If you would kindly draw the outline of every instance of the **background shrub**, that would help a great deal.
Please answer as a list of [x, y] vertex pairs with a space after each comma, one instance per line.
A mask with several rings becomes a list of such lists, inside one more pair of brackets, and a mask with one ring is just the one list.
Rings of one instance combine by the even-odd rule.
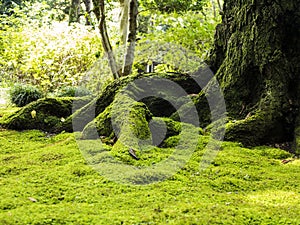
[[91, 95], [91, 92], [85, 88], [72, 86], [67, 86], [60, 88], [55, 95], [58, 97], [80, 97], [84, 96]]
[[102, 55], [101, 40], [96, 30], [81, 24], [73, 24], [69, 26], [67, 20], [59, 21], [52, 19], [51, 15], [55, 14], [46, 3], [37, 2], [32, 5], [28, 5], [21, 8], [14, 8], [14, 14], [10, 16], [4, 16], [0, 15], [0, 82], [0, 86], [12, 86], [16, 83], [25, 83], [37, 86], [45, 92], [51, 92], [62, 86], [74, 85], [78, 85], [86, 71], [94, 64], [97, 59], [96, 54]]
[[9, 95], [10, 93], [10, 98], [11, 102], [18, 106], [18, 107], [22, 107], [26, 105], [43, 97], [43, 93], [37, 88], [31, 85], [18, 84], [11, 88]]

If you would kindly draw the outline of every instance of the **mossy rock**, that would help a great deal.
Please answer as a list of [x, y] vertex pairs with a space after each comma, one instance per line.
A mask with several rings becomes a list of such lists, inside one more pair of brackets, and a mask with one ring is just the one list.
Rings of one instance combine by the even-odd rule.
[[[147, 107], [144, 103], [136, 102], [126, 94], [119, 94], [116, 98], [114, 102], [110, 105], [92, 121], [86, 125], [83, 131], [82, 138], [85, 139], [93, 139], [104, 136], [106, 137], [113, 136], [119, 136], [122, 129], [127, 125], [131, 127], [134, 135], [139, 138], [146, 138], [149, 134], [148, 121], [151, 119], [152, 115]], [[147, 129], [147, 134], [143, 134], [143, 129]], [[146, 123], [144, 120], [145, 117]]]
[[148, 124], [152, 116], [152, 114], [144, 103], [137, 102], [133, 100], [125, 94], [121, 94], [115, 101], [111, 111], [112, 125], [114, 129], [114, 132], [118, 139], [117, 143], [112, 147], [112, 153], [117, 157], [122, 158], [125, 152], [123, 151], [127, 151], [126, 158], [128, 155], [128, 150], [133, 149], [137, 151], [151, 145], [151, 132]]
[[84, 105], [91, 101], [89, 97], [76, 98], [72, 97], [65, 97], [63, 98], [46, 98], [40, 99], [27, 105], [16, 112], [10, 115], [3, 119], [1, 124], [4, 128], [18, 130], [23, 130], [36, 129], [49, 132], [53, 132], [58, 124], [62, 124], [65, 118], [66, 118], [72, 114], [72, 110], [75, 106], [76, 111], [76, 105]]
[[181, 123], [173, 120], [169, 118], [155, 117], [150, 121], [149, 126], [151, 131], [152, 137], [152, 144], [156, 146], [160, 146], [163, 142], [166, 139], [171, 136], [173, 136], [178, 135], [181, 131]]
[[[176, 121], [180, 121], [181, 119], [179, 115], [184, 118], [187, 122], [196, 126], [199, 126], [203, 128], [210, 124], [211, 122], [211, 114], [209, 106], [204, 92], [202, 90], [198, 95], [193, 97], [192, 100], [187, 103], [182, 105], [177, 112], [175, 112], [169, 117], [172, 119]], [[195, 120], [193, 112], [195, 107], [196, 108], [198, 115], [198, 116], [197, 120]]]
[[106, 137], [114, 136], [111, 121], [111, 105], [110, 105], [92, 121], [87, 124], [84, 128], [82, 134], [82, 139], [96, 139], [100, 137], [102, 137], [102, 139]]
[[146, 104], [153, 115], [157, 117], [167, 117], [171, 116], [175, 111], [176, 113], [176, 108], [169, 102], [166, 100], [162, 98], [152, 96], [141, 100], [142, 102]]
[[[58, 132], [59, 131], [65, 130], [69, 132], [76, 131], [82, 131], [86, 126], [89, 123], [100, 114], [114, 101], [115, 97], [124, 87], [128, 87], [126, 91], [132, 99], [145, 103], [150, 110], [156, 116], [168, 116], [174, 112], [174, 108], [170, 107], [170, 103], [159, 98], [151, 99], [156, 101], [149, 101], [149, 98], [145, 98], [139, 99], [139, 95], [142, 93], [147, 95], [147, 91], [153, 91], [153, 89], [158, 88], [155, 85], [155, 81], [147, 86], [147, 90], [143, 88], [138, 87], [134, 85], [127, 85], [132, 82], [139, 79], [146, 78], [161, 78], [172, 81], [177, 84], [188, 94], [198, 93], [200, 91], [200, 87], [198, 85], [192, 77], [184, 74], [176, 73], [164, 73], [162, 74], [141, 74], [133, 76], [123, 77], [114, 81], [105, 87], [103, 91], [91, 102], [87, 105], [83, 107], [66, 119], [61, 128], [58, 128]], [[182, 104], [182, 99], [178, 99], [178, 104]], [[177, 96], [178, 98], [183, 96]]]
[[[112, 144], [113, 140], [112, 140], [117, 135], [115, 135], [111, 121], [111, 106], [109, 106], [91, 122], [87, 124], [82, 133], [82, 139], [96, 139], [100, 137], [102, 141]], [[168, 118], [157, 117], [153, 117], [148, 124], [151, 134], [151, 144], [155, 146], [160, 146], [163, 142], [163, 141], [169, 137], [177, 135], [181, 132], [181, 128], [182, 122], [173, 121], [172, 119]], [[148, 121], [151, 116], [150, 112], [146, 109]], [[142, 103], [136, 103], [141, 106]], [[200, 129], [202, 134], [203, 131]]]
[[82, 131], [85, 126], [91, 121], [95, 118], [95, 104], [97, 99], [93, 99], [92, 101], [83, 106], [68, 117], [66, 119], [63, 123], [57, 125], [54, 132], [58, 133], [62, 131], [72, 132], [75, 131]]

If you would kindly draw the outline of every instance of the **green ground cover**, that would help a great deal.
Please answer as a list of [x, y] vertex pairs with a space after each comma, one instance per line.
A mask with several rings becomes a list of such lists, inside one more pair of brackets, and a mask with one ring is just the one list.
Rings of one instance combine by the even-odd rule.
[[[265, 147], [261, 147], [254, 149], [243, 148], [237, 143], [224, 142], [219, 153], [213, 163], [204, 171], [199, 171], [199, 165], [207, 138], [202, 136], [197, 148], [184, 168], [167, 180], [149, 185], [131, 185], [119, 184], [108, 180], [89, 166], [78, 147], [74, 134], [64, 133], [54, 136], [50, 136], [38, 131], [27, 131], [21, 132], [2, 130], [0, 134], [0, 224], [275, 224], [299, 224], [300, 218], [300, 160], [295, 160], [286, 164], [281, 163], [281, 159], [292, 157], [287, 153], [281, 150]], [[159, 158], [166, 157], [163, 149], [155, 148], [155, 155]], [[103, 150], [110, 154], [110, 147], [106, 146]], [[152, 158], [144, 157], [145, 163]]]

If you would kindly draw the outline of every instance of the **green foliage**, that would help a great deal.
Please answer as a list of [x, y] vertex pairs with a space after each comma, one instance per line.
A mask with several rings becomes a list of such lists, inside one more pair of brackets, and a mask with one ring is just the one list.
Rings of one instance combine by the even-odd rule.
[[31, 85], [18, 84], [11, 88], [11, 89], [9, 93], [11, 102], [15, 104], [16, 106], [21, 107], [26, 105], [43, 97], [43, 93], [37, 88]]
[[81, 87], [70, 86], [66, 86], [61, 88], [60, 88], [55, 95], [58, 97], [81, 97], [89, 95], [91, 95], [91, 93], [88, 89]]
[[57, 13], [51, 11], [50, 6], [44, 3], [36, 3], [32, 5], [25, 6], [21, 9], [16, 7], [12, 16], [4, 16], [0, 17], [0, 23], [4, 25], [0, 32], [0, 52], [2, 56], [0, 60], [0, 68], [1, 82], [11, 84], [18, 82], [24, 82], [39, 86], [46, 91], [52, 91], [61, 86], [74, 85], [78, 84], [87, 70], [96, 61], [95, 52], [102, 52], [100, 39], [95, 32], [84, 26], [79, 24], [75, 24], [69, 27], [67, 22], [57, 22], [54, 17]]
[[64, 0], [46, 0], [48, 1], [40, 0], [2, 0], [0, 3], [0, 15], [5, 16], [19, 17], [22, 14], [31, 20], [48, 21], [56, 20], [60, 21], [64, 19], [68, 12], [68, 7], [69, 3]]
[[183, 15], [175, 12], [167, 14], [150, 14], [147, 11], [142, 13], [142, 21], [140, 29], [141, 40], [137, 43], [136, 54], [136, 60], [135, 68], [142, 68], [141, 63], [151, 64], [153, 62], [157, 62], [161, 64], [156, 67], [156, 72], [178, 71], [190, 73], [198, 69], [200, 63], [206, 60], [214, 40], [214, 33], [216, 26], [221, 20], [219, 15], [215, 16], [211, 5], [207, 4], [203, 9], [201, 13], [197, 11], [189, 11]]
[[[64, 17], [67, 10], [66, 1], [45, 1], [25, 1], [19, 6], [13, 6], [13, 13], [10, 17], [5, 14], [0, 17], [0, 22], [3, 26], [0, 30], [0, 52], [2, 56], [0, 60], [0, 77], [2, 85], [9, 86], [17, 82], [34, 84], [38, 86], [46, 92], [52, 92], [62, 86], [76, 86], [82, 81], [91, 90], [98, 91], [111, 80], [110, 72], [108, 63], [104, 60], [96, 61], [104, 55], [101, 46], [101, 41], [96, 31], [90, 30], [91, 28], [74, 23], [72, 27], [68, 27]], [[138, 43], [135, 64], [135, 73], [144, 68], [145, 64], [157, 61], [161, 64], [156, 68], [158, 72], [174, 71], [191, 72], [205, 56], [209, 49], [217, 19], [212, 19], [212, 12], [206, 8], [204, 11], [206, 16], [194, 10], [193, 6], [199, 5], [201, 10], [204, 2], [196, 1], [189, 2], [185, 1], [172, 1], [167, 4], [178, 9], [191, 10], [184, 16], [176, 10], [167, 10], [168, 14], [161, 14], [157, 11], [147, 11], [152, 3], [161, 8], [164, 2], [156, 1], [151, 3], [142, 1], [140, 18], [144, 18], [141, 24], [141, 39]], [[108, 7], [108, 28], [112, 40], [112, 44], [117, 46], [120, 39], [114, 11], [118, 4], [113, 4]], [[122, 49], [115, 51], [119, 65], [123, 58]], [[163, 46], [163, 51], [157, 46]]]
[[198, 11], [202, 9], [203, 5], [205, 2], [205, 0], [166, 0], [143, 0], [145, 1], [141, 1], [142, 6], [154, 10], [158, 10], [163, 13], [181, 12], [192, 11]]

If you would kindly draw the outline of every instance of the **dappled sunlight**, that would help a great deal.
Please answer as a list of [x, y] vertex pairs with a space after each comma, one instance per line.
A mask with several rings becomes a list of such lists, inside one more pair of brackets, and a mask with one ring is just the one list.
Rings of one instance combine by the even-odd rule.
[[263, 191], [253, 194], [248, 194], [246, 198], [248, 202], [256, 205], [257, 204], [262, 206], [281, 207], [293, 208], [295, 206], [300, 204], [300, 194], [294, 191], [271, 190], [265, 190], [267, 191]]

